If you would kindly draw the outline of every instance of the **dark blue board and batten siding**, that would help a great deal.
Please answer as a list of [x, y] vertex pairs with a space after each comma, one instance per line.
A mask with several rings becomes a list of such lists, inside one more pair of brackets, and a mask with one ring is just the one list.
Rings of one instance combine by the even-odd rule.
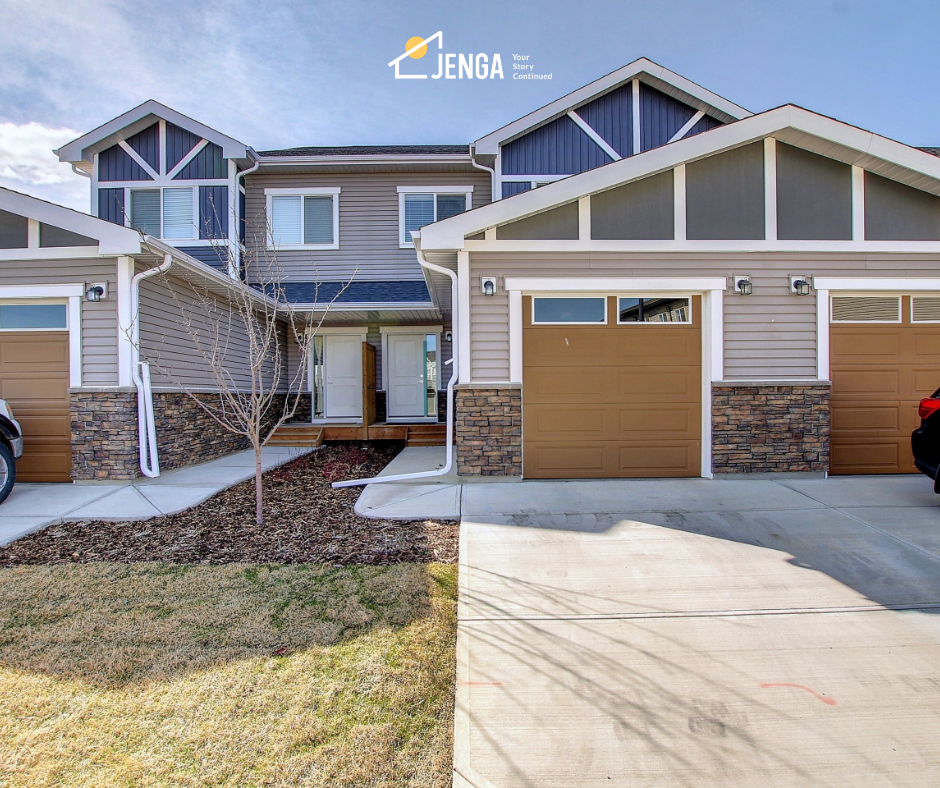
[[98, 182], [131, 181], [152, 181], [151, 176], [120, 146], [114, 145], [98, 153]]
[[[508, 177], [527, 175], [568, 175], [577, 174], [609, 163], [612, 159], [566, 114], [549, 122], [506, 144], [501, 147], [501, 176]], [[623, 158], [633, 155], [633, 83], [627, 83], [575, 109], [576, 113], [609, 145]], [[639, 99], [640, 113], [640, 151], [646, 151], [665, 145], [696, 114], [697, 110], [641, 82]], [[721, 125], [721, 122], [705, 114], [685, 136], [693, 136]], [[502, 197], [509, 197], [529, 189], [529, 183], [509, 181], [503, 183]]]
[[127, 143], [154, 171], [159, 172], [159, 124], [155, 123], [142, 131], [128, 138]]

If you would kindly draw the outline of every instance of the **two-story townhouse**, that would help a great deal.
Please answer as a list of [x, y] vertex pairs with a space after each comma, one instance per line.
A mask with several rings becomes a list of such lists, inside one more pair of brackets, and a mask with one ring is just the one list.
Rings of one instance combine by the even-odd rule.
[[[288, 299], [322, 325], [310, 360], [308, 421], [335, 437], [397, 436], [454, 411], [459, 472], [551, 477], [700, 475], [767, 471], [902, 472], [912, 470], [907, 442], [919, 399], [938, 386], [940, 276], [940, 158], [791, 106], [756, 115], [648, 60], [638, 60], [467, 145], [294, 148], [259, 152], [155, 102], [148, 102], [58, 150], [59, 157], [91, 177], [92, 214], [157, 239], [186, 270], [250, 285], [278, 272]], [[73, 423], [91, 425], [87, 402], [130, 414], [135, 392], [105, 386], [93, 392], [85, 381], [71, 388]], [[165, 338], [175, 332], [154, 291], [149, 309]], [[443, 396], [454, 359], [459, 370], [455, 400]], [[172, 382], [156, 377], [153, 388], [160, 396], [176, 396]], [[216, 440], [190, 458], [199, 459], [229, 448]], [[190, 361], [182, 341], [173, 343], [181, 368]], [[72, 434], [73, 452], [88, 439], [80, 425]], [[108, 426], [97, 424], [99, 446], [108, 446]], [[456, 300], [449, 279], [435, 265], [456, 274]]]

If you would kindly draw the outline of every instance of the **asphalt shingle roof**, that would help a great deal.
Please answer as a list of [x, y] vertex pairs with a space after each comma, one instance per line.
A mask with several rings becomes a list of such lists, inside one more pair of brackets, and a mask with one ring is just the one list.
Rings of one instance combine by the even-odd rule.
[[372, 303], [378, 304], [409, 303], [427, 303], [429, 308], [434, 308], [425, 281], [388, 281], [350, 282], [343, 291], [344, 282], [290, 282], [283, 285], [287, 300], [291, 303], [317, 304]]

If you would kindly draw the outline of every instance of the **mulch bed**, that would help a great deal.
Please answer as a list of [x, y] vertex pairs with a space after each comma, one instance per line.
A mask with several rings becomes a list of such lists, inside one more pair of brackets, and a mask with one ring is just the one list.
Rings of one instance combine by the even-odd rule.
[[331, 489], [332, 481], [375, 476], [403, 448], [400, 442], [330, 444], [264, 474], [264, 526], [255, 527], [254, 478], [221, 492], [197, 506], [174, 515], [133, 522], [84, 521], [51, 526], [0, 548], [0, 566], [74, 563], [159, 561], [173, 563], [223, 564], [237, 562], [264, 563], [326, 563], [338, 566], [353, 564], [383, 565], [410, 562], [456, 563], [459, 527], [456, 521], [397, 521], [368, 519], [355, 515], [354, 505], [363, 487]]

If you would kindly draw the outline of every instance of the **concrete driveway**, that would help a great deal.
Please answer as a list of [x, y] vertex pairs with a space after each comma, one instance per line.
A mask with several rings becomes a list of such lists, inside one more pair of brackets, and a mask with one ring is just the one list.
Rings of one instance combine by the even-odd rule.
[[786, 481], [678, 481], [541, 482], [464, 486], [460, 568], [455, 787], [641, 786], [938, 786], [940, 775], [940, 500], [923, 477], [868, 478]]

